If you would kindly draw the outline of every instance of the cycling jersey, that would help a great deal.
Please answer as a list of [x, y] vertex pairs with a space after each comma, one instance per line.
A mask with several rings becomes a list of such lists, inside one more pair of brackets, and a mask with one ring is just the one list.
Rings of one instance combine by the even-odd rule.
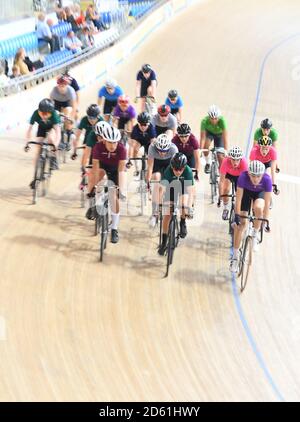
[[199, 143], [195, 136], [191, 133], [190, 135], [187, 142], [185, 143], [181, 142], [180, 138], [177, 134], [172, 140], [172, 141], [177, 147], [179, 152], [183, 153], [188, 157], [192, 155], [193, 155], [194, 151], [199, 149], [200, 148]]
[[34, 125], [36, 122], [38, 125], [37, 137], [46, 137], [47, 132], [49, 132], [56, 124], [60, 124], [61, 120], [59, 115], [56, 110], [52, 111], [50, 118], [45, 121], [41, 118], [38, 112], [38, 110], [35, 110], [30, 119], [30, 125]]
[[141, 81], [141, 87], [140, 96], [143, 97], [147, 96], [147, 90], [153, 80], [157, 80], [155, 72], [152, 70], [151, 70], [149, 78], [145, 78], [145, 77], [142, 71], [140, 70], [137, 74], [137, 81]]
[[140, 143], [141, 146], [145, 146], [144, 147], [147, 154], [151, 139], [155, 138], [156, 134], [154, 126], [150, 123], [146, 131], [143, 132], [140, 128], [138, 124], [136, 124], [133, 128], [131, 135], [131, 139], [132, 139]]
[[101, 87], [98, 94], [98, 98], [104, 97], [106, 101], [107, 100], [112, 101], [117, 101], [118, 97], [122, 95], [123, 95], [123, 91], [120, 86], [116, 86], [114, 92], [112, 93], [108, 92], [105, 86], [104, 86], [102, 87]]
[[114, 110], [114, 117], [116, 117], [120, 119], [126, 120], [128, 121], [135, 118], [136, 116], [136, 112], [135, 108], [131, 105], [129, 105], [127, 109], [124, 111], [117, 105]]
[[164, 184], [164, 182], [171, 183], [175, 180], [185, 181], [189, 181], [190, 185], [194, 185], [194, 179], [192, 170], [187, 164], [183, 172], [179, 177], [175, 175], [171, 165], [169, 165], [163, 175], [163, 177], [161, 183]]
[[168, 97], [166, 98], [165, 103], [167, 105], [171, 108], [171, 112], [172, 114], [176, 114], [179, 110], [179, 108], [183, 107], [183, 102], [181, 97], [179, 95], [175, 103], [172, 103]]
[[75, 78], [69, 76], [70, 80], [70, 86], [75, 90], [73, 91], [78, 92], [80, 89], [79, 85], [78, 84], [78, 83]]
[[212, 134], [217, 135], [222, 134], [225, 129], [227, 128], [227, 124], [223, 116], [220, 117], [217, 123], [218, 124], [213, 124], [211, 121], [209, 116], [206, 116], [201, 122], [201, 131], [206, 131]]
[[[85, 132], [83, 144], [86, 144], [89, 133], [91, 132], [94, 127], [89, 121], [87, 116], [84, 116], [81, 120], [78, 126], [78, 129], [83, 130], [85, 130]], [[103, 117], [99, 116], [97, 122], [103, 121]]]
[[92, 148], [98, 143], [98, 141], [97, 136], [93, 130], [91, 130], [87, 137], [86, 142], [86, 146]]
[[237, 186], [246, 190], [253, 192], [272, 192], [272, 180], [270, 176], [266, 173], [264, 173], [262, 178], [259, 184], [258, 185], [254, 185], [251, 181], [248, 171], [244, 171], [239, 177], [238, 179]]
[[178, 195], [187, 194], [187, 188], [194, 185], [194, 179], [192, 170], [187, 164], [183, 172], [179, 177], [175, 175], [170, 164], [166, 169], [163, 174], [161, 183], [167, 190], [165, 197], [165, 201], [174, 201], [175, 194]]
[[[274, 142], [278, 140], [278, 134], [276, 130], [274, 129], [272, 127], [268, 136], [272, 139], [272, 142]], [[257, 141], [263, 136], [264, 136], [263, 132], [261, 128], [259, 128], [255, 131], [254, 136], [254, 140]]]
[[250, 160], [257, 160], [265, 164], [265, 163], [269, 163], [270, 161], [277, 160], [277, 152], [275, 148], [271, 146], [267, 155], [262, 155], [260, 151], [260, 147], [259, 145], [255, 145], [252, 149], [250, 153]]
[[158, 135], [164, 133], [169, 129], [172, 130], [176, 129], [177, 125], [177, 120], [175, 116], [174, 116], [170, 113], [166, 122], [162, 122], [159, 114], [157, 113], [152, 119], [152, 123], [156, 130], [156, 134]]
[[58, 89], [56, 85], [52, 90], [50, 94], [50, 98], [55, 102], [68, 102], [70, 105], [71, 101], [76, 101], [76, 95], [75, 91], [71, 86], [67, 86], [66, 92], [65, 93], [61, 93]]
[[220, 169], [220, 173], [225, 175], [228, 174], [234, 176], [238, 176], [242, 173], [248, 170], [248, 166], [246, 158], [243, 157], [240, 161], [239, 166], [236, 168], [233, 167], [231, 163], [231, 159], [229, 157], [225, 157], [222, 162]]
[[119, 143], [118, 142], [117, 149], [113, 152], [109, 152], [106, 148], [104, 143], [102, 142], [101, 142], [96, 144], [93, 150], [93, 160], [99, 160], [101, 165], [103, 164], [106, 168], [114, 169], [118, 168], [119, 162], [119, 161], [126, 160], [127, 156], [127, 152], [126, 148], [123, 144]]

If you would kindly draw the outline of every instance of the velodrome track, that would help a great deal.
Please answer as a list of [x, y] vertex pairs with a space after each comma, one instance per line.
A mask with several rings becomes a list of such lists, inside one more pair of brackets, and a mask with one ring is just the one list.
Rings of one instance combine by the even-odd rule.
[[[92, 224], [85, 219], [83, 210], [79, 208], [79, 163], [68, 163], [52, 177], [49, 195], [33, 207], [28, 185], [32, 175], [32, 154], [23, 153], [25, 126], [1, 135], [0, 200], [1, 213], [0, 226], [1, 233], [0, 316], [6, 331], [0, 342], [0, 400], [117, 401], [137, 400], [152, 401], [244, 401], [285, 400], [300, 401], [300, 363], [299, 204], [299, 83], [292, 60], [300, 55], [300, 9], [294, 0], [218, 0], [193, 6], [153, 34], [135, 54], [114, 71], [118, 81], [133, 96], [136, 71], [143, 62], [150, 62], [157, 71], [159, 79], [159, 99], [163, 101], [169, 88], [177, 88], [185, 101], [184, 116], [198, 136], [200, 119], [212, 102], [218, 104], [229, 123], [230, 144], [238, 144], [246, 149], [252, 118], [255, 128], [263, 117], [271, 117], [280, 135], [279, 145], [281, 173], [277, 180], [282, 193], [275, 200], [271, 223], [272, 233], [267, 236], [255, 261], [247, 288], [241, 296], [228, 270], [230, 243], [226, 225], [221, 221], [220, 212], [205, 195], [203, 224], [193, 227], [175, 252], [175, 260], [168, 279], [162, 279], [165, 260], [157, 256], [155, 234], [148, 230], [146, 217], [121, 217], [119, 245], [109, 245], [103, 265], [97, 261], [97, 239], [92, 236]], [[99, 82], [81, 93], [81, 110], [96, 99]], [[208, 194], [208, 177], [202, 174], [200, 184]]]

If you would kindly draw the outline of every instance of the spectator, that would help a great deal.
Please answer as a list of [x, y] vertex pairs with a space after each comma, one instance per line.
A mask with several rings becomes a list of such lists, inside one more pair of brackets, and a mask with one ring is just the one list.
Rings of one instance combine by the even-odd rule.
[[105, 29], [102, 24], [100, 18], [100, 17], [96, 10], [94, 5], [92, 4], [91, 4], [87, 7], [86, 14], [86, 19], [87, 23], [88, 21], [92, 22], [95, 27], [96, 27], [98, 31]]
[[58, 37], [54, 34], [52, 34], [48, 24], [45, 21], [45, 14], [41, 12], [38, 16], [38, 20], [36, 28], [37, 37], [39, 41], [41, 40], [47, 42], [50, 46], [51, 54], [55, 51], [60, 50], [59, 41]]
[[82, 46], [82, 42], [77, 38], [72, 30], [71, 30], [67, 33], [67, 37], [65, 39], [65, 46], [69, 51], [70, 49], [73, 53], [77, 53], [81, 51]]
[[58, 21], [58, 23], [62, 23], [67, 21], [67, 19], [66, 14], [64, 9], [60, 8], [59, 8], [57, 9], [56, 10], [56, 14]]
[[10, 77], [12, 79], [14, 79], [20, 77], [21, 75], [19, 66], [15, 65], [13, 65], [12, 69], [12, 73]]
[[65, 7], [66, 20], [71, 24], [72, 30], [74, 32], [78, 32], [80, 29], [79, 25], [77, 24], [73, 15], [70, 8], [69, 7]]
[[2, 66], [0, 66], [0, 88], [2, 88], [8, 85], [10, 80], [6, 75], [5, 72], [5, 68]]
[[81, 39], [82, 43], [82, 47], [85, 48], [90, 48], [94, 46], [94, 38], [92, 34], [91, 35], [91, 31], [88, 27], [84, 27], [82, 31]]
[[8, 66], [8, 62], [7, 60], [3, 58], [2, 60], [0, 57], [0, 66], [3, 67], [5, 75], [8, 76], [9, 69]]
[[81, 10], [79, 15], [78, 16], [77, 18], [76, 16], [76, 22], [79, 26], [83, 28], [86, 22], [85, 17], [84, 11], [82, 10]]
[[25, 51], [23, 48], [19, 48], [17, 51], [17, 52], [14, 59], [14, 65], [18, 66], [21, 75], [26, 75], [30, 73], [29, 69], [25, 61]]

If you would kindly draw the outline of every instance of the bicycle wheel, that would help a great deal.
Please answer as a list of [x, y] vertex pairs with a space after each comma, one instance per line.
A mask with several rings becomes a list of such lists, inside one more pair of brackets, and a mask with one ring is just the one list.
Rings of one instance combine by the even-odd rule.
[[169, 272], [169, 266], [172, 264], [173, 260], [174, 250], [176, 245], [175, 232], [175, 223], [174, 218], [172, 218], [169, 225], [168, 235], [167, 252], [167, 267], [165, 277], [167, 277]]
[[85, 208], [86, 198], [86, 194], [87, 178], [85, 174], [82, 178], [81, 184], [80, 185], [80, 189], [81, 193], [80, 194], [80, 198], [81, 208]]
[[214, 161], [211, 164], [210, 178], [211, 192], [211, 203], [214, 203], [214, 199], [216, 195], [216, 185], [217, 181], [216, 174], [216, 165]]
[[147, 187], [146, 183], [144, 179], [144, 175], [142, 173], [144, 172], [141, 172], [140, 187], [140, 195], [141, 211], [141, 215], [144, 215], [144, 211], [147, 203]]
[[232, 235], [233, 235], [233, 231], [234, 231], [232, 226], [234, 222], [235, 214], [234, 209], [235, 208], [231, 207], [229, 218], [229, 234]]
[[34, 177], [34, 186], [33, 193], [32, 204], [36, 204], [38, 196], [38, 192], [39, 184], [41, 180], [42, 176], [42, 167], [43, 165], [41, 157], [39, 157], [39, 158], [36, 165]]
[[49, 189], [51, 173], [51, 169], [50, 160], [51, 159], [47, 158], [43, 160], [42, 175], [41, 174], [42, 186], [42, 196], [46, 196]]
[[100, 228], [101, 226], [100, 235], [100, 256], [99, 258], [101, 263], [103, 260], [104, 250], [106, 249], [108, 233], [108, 215], [106, 212], [106, 214], [101, 216], [100, 219]]
[[247, 236], [244, 243], [243, 248], [241, 259], [241, 269], [240, 273], [241, 281], [241, 292], [243, 292], [246, 286], [249, 274], [250, 267], [252, 262], [252, 238], [251, 236]]
[[95, 224], [94, 235], [97, 236], [100, 230], [100, 217], [97, 211], [96, 212]]

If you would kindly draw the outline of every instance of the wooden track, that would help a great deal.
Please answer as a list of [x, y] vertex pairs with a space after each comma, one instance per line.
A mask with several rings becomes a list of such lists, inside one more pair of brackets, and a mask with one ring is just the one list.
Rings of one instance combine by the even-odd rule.
[[[240, 294], [228, 270], [230, 243], [226, 225], [221, 220], [220, 210], [208, 203], [208, 177], [202, 174], [200, 185], [206, 192], [198, 211], [203, 217], [203, 224], [195, 224], [176, 252], [169, 279], [162, 279], [166, 261], [156, 254], [157, 234], [148, 230], [146, 217], [126, 216], [121, 219], [119, 245], [109, 244], [103, 265], [97, 261], [97, 239], [92, 236], [93, 226], [85, 218], [79, 202], [79, 163], [69, 163], [53, 176], [49, 195], [33, 207], [28, 185], [32, 175], [32, 154], [23, 153], [25, 126], [1, 136], [0, 199], [1, 214], [0, 225], [1, 236], [0, 315], [6, 331], [0, 342], [0, 400], [117, 401], [133, 400], [158, 401], [229, 401], [300, 400], [299, 235], [299, 183], [280, 182], [281, 195], [275, 199], [270, 232], [255, 260], [246, 290]], [[218, 0], [193, 6], [152, 35], [127, 64], [122, 65], [114, 72], [119, 82], [133, 97], [135, 73], [142, 63], [149, 61], [157, 71], [159, 79], [159, 97], [162, 102], [170, 88], [177, 88], [185, 101], [184, 116], [198, 136], [200, 120], [211, 103], [218, 103], [229, 123], [230, 143], [246, 147], [262, 61], [273, 46], [299, 31], [300, 10], [295, 0]], [[265, 64], [254, 127], [265, 117], [271, 117], [280, 135], [280, 165], [282, 173], [299, 177], [299, 81], [294, 80], [292, 58], [299, 56], [300, 34], [272, 51]], [[82, 92], [81, 110], [97, 99], [98, 83]]]

